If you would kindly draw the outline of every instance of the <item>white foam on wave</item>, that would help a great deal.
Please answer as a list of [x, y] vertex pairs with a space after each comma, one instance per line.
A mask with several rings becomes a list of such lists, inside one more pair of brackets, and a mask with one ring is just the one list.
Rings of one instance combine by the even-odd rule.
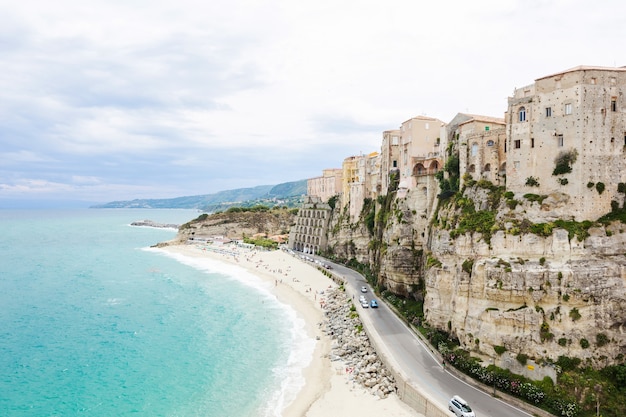
[[144, 248], [144, 250], [157, 252], [174, 259], [181, 263], [205, 272], [223, 274], [256, 290], [283, 310], [283, 314], [290, 326], [290, 336], [286, 348], [290, 352], [287, 362], [284, 366], [274, 368], [273, 373], [280, 386], [272, 391], [265, 406], [261, 408], [260, 415], [264, 417], [280, 417], [284, 409], [294, 401], [300, 391], [305, 386], [304, 370], [312, 361], [316, 340], [307, 334], [305, 321], [299, 317], [295, 309], [289, 305], [281, 302], [271, 292], [271, 283], [264, 281], [253, 273], [242, 267], [224, 262], [211, 258], [199, 258], [171, 252], [158, 248]]

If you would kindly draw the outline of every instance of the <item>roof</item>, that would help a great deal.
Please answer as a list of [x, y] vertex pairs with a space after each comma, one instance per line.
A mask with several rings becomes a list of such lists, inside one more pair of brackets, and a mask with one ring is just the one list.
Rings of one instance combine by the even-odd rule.
[[548, 78], [567, 73], [581, 71], [609, 71], [622, 72], [626, 72], [626, 66], [618, 67], [611, 67], [593, 66], [589, 66], [581, 65], [569, 69], [552, 74], [541, 77], [536, 79], [536, 81]]
[[464, 113], [465, 115], [470, 117], [470, 119], [463, 122], [459, 123], [459, 126], [465, 124], [470, 123], [475, 121], [479, 122], [483, 122], [506, 125], [505, 124], [505, 120], [502, 118], [498, 118], [496, 117], [479, 115], [469, 114]]

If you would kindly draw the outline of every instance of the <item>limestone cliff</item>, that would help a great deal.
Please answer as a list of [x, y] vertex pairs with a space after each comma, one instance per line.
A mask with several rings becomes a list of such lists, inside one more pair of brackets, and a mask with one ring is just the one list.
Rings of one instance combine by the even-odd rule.
[[[606, 225], [559, 220], [558, 212], [565, 199], [561, 196], [499, 196], [501, 190], [473, 185], [459, 198], [440, 210], [432, 229], [429, 250], [439, 262], [425, 272], [425, 318], [431, 325], [448, 330], [457, 337], [465, 348], [487, 356], [494, 356], [494, 346], [502, 346], [512, 353], [522, 353], [538, 360], [547, 358], [555, 360], [561, 355], [584, 359], [597, 366], [611, 364], [626, 353], [626, 274], [626, 226], [616, 223]], [[470, 225], [472, 219], [481, 219], [479, 224]]]
[[198, 239], [221, 236], [234, 240], [243, 238], [244, 236], [251, 237], [259, 233], [269, 235], [286, 235], [296, 219], [293, 210], [284, 209], [252, 210], [231, 210], [210, 215], [204, 214], [193, 220], [180, 226], [178, 234], [175, 241], [182, 242], [186, 241], [190, 238]]
[[[356, 260], [369, 265], [374, 272], [379, 286], [400, 295], [424, 301], [425, 320], [432, 326], [448, 332], [459, 339], [462, 346], [476, 355], [494, 360], [502, 367], [514, 368], [518, 363], [509, 359], [521, 353], [541, 363], [544, 359], [556, 360], [560, 355], [581, 358], [598, 367], [616, 363], [626, 352], [626, 225], [619, 223], [576, 222], [562, 218], [562, 209], [568, 205], [567, 196], [558, 193], [549, 196], [515, 195], [488, 183], [471, 181], [463, 192], [442, 203], [437, 211], [417, 188], [399, 196], [394, 192], [373, 202], [366, 202], [359, 219], [350, 219], [346, 212], [339, 209], [333, 211], [328, 232], [330, 252], [339, 258]], [[494, 347], [508, 352], [497, 356]]]

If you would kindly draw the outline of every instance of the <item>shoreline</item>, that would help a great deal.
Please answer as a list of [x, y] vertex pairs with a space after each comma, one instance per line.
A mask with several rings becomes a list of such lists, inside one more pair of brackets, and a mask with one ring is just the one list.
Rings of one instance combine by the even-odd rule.
[[345, 364], [341, 360], [331, 362], [329, 357], [331, 350], [331, 340], [322, 332], [320, 324], [326, 319], [322, 305], [325, 298], [324, 291], [333, 288], [338, 288], [338, 284], [318, 270], [315, 265], [304, 261], [282, 250], [268, 252], [238, 247], [234, 245], [214, 246], [203, 244], [189, 244], [183, 243], [158, 247], [164, 252], [185, 257], [210, 259], [235, 265], [260, 278], [269, 287], [269, 291], [281, 302], [293, 308], [299, 318], [304, 320], [306, 333], [315, 343], [309, 364], [302, 371], [304, 384], [295, 395], [295, 398], [286, 398], [289, 403], [283, 405], [280, 415], [284, 417], [325, 417], [331, 415], [355, 414], [363, 417], [384, 415], [400, 417], [422, 416], [393, 394], [384, 399], [380, 399], [352, 381], [344, 372]]

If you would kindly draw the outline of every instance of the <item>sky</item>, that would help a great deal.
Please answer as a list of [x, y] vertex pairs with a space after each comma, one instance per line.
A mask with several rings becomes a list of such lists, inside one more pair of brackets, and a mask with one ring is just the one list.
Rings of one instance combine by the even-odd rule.
[[472, 1], [362, 0], [163, 0], [159, 1], [129, 0], [0, 0], [0, 208], [16, 201], [77, 201], [93, 203], [140, 198], [166, 198], [213, 193], [222, 190], [276, 184], [320, 176], [324, 168], [340, 168], [345, 157], [379, 151], [383, 131], [398, 128], [405, 120], [422, 115], [449, 122], [459, 111], [502, 118], [513, 90], [533, 83], [535, 79], [580, 65], [626, 66], [624, 23], [626, 3], [621, 0], [586, 1], [574, 0], [476, 0]]

